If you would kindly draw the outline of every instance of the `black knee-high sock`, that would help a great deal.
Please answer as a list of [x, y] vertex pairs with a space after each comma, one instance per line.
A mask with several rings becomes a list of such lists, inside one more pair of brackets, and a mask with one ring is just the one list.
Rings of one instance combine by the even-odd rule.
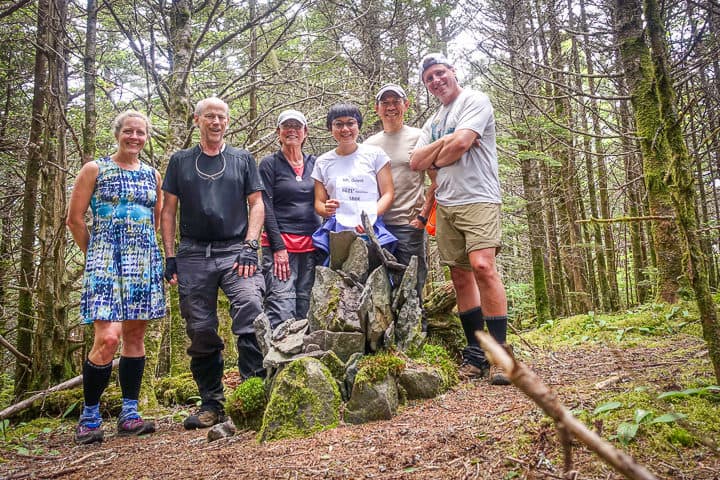
[[96, 365], [87, 358], [83, 365], [83, 388], [85, 405], [90, 406], [98, 405], [101, 396], [108, 384], [112, 370], [112, 362], [105, 365]]
[[482, 331], [484, 328], [484, 319], [481, 307], [477, 307], [464, 312], [459, 312], [459, 316], [466, 338], [468, 346], [480, 346], [475, 335], [475, 331]]
[[505, 314], [504, 316], [500, 316], [486, 317], [485, 319], [489, 333], [498, 343], [502, 344], [506, 344], [508, 318]]
[[145, 363], [146, 356], [138, 357], [127, 357], [121, 356], [119, 363], [119, 380], [123, 399], [138, 400]]

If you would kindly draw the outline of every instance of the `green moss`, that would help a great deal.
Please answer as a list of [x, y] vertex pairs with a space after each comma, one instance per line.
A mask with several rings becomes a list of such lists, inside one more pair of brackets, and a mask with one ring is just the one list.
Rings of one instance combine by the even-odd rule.
[[546, 322], [537, 329], [522, 334], [528, 342], [549, 350], [557, 350], [576, 345], [618, 344], [626, 346], [642, 345], [646, 347], [652, 345], [652, 341], [664, 342], [667, 335], [681, 333], [701, 337], [702, 333], [696, 306], [693, 302], [681, 302], [674, 305], [656, 303], [644, 305], [632, 310], [616, 314], [600, 314], [590, 313]]
[[190, 373], [184, 373], [176, 376], [165, 377], [157, 381], [155, 389], [157, 398], [162, 404], [167, 406], [178, 405], [182, 405], [186, 404], [194, 398], [199, 397], [199, 392], [197, 386]]
[[666, 438], [669, 443], [686, 447], [691, 447], [695, 442], [691, 434], [685, 430], [681, 428], [671, 428], [669, 432], [666, 434]]
[[29, 449], [35, 448], [35, 445], [40, 444], [43, 436], [50, 434], [56, 431], [68, 429], [69, 425], [67, 423], [63, 423], [61, 419], [44, 417], [40, 417], [27, 422], [22, 422], [15, 426], [9, 426], [2, 432], [4, 435], [0, 439], [7, 446], [23, 446]]
[[420, 363], [422, 363], [437, 369], [442, 377], [443, 383], [443, 390], [446, 391], [459, 382], [457, 371], [457, 367], [444, 347], [436, 345], [425, 344], [422, 348], [419, 356], [416, 360]]
[[338, 382], [342, 382], [344, 378], [345, 374], [345, 365], [335, 353], [332, 350], [325, 353], [320, 359], [320, 360], [328, 369], [331, 373], [334, 379]]
[[239, 385], [229, 396], [226, 403], [226, 410], [232, 419], [238, 429], [244, 429], [259, 430], [262, 424], [262, 418], [267, 401], [265, 394], [265, 385], [263, 379], [256, 377], [252, 377]]
[[439, 313], [428, 318], [428, 330], [426, 343], [442, 346], [449, 353], [451, 357], [459, 361], [462, 357], [461, 352], [467, 343], [461, 323], [457, 315], [450, 313]]
[[[339, 408], [341, 401], [339, 389], [329, 369], [316, 359], [305, 357], [292, 362], [283, 370], [279, 373], [274, 383], [274, 387], [263, 418], [262, 426], [258, 435], [258, 441], [268, 441], [289, 438], [299, 438], [308, 436], [318, 431], [334, 428], [339, 424]], [[321, 401], [318, 395], [321, 385], [314, 385], [307, 374], [310, 362], [316, 363], [319, 367], [333, 396], [331, 408]]]
[[386, 378], [390, 374], [396, 377], [404, 370], [406, 365], [404, 360], [390, 353], [381, 353], [381, 354], [366, 356], [361, 359], [358, 365], [359, 369], [355, 379], [356, 384], [360, 382], [367, 383], [378, 383]]

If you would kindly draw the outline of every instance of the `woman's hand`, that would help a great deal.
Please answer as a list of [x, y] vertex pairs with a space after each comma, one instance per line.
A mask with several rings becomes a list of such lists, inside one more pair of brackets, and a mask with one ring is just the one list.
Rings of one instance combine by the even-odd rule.
[[289, 279], [290, 275], [289, 255], [286, 249], [282, 249], [284, 250], [279, 250], [273, 253], [274, 270], [273, 273], [276, 277], [282, 281], [286, 281]]
[[338, 207], [339, 207], [340, 203], [337, 199], [327, 199], [324, 204], [325, 211], [328, 217], [333, 215], [335, 214]]

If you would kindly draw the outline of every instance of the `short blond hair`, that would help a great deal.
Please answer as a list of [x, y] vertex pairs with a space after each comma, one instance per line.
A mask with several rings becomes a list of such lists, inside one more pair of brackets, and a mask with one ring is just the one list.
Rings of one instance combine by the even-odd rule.
[[112, 126], [113, 131], [115, 138], [119, 135], [125, 120], [129, 118], [139, 118], [145, 122], [146, 128], [146, 133], [149, 138], [150, 135], [151, 125], [149, 120], [147, 116], [139, 111], [133, 110], [127, 110], [117, 115], [113, 121]]

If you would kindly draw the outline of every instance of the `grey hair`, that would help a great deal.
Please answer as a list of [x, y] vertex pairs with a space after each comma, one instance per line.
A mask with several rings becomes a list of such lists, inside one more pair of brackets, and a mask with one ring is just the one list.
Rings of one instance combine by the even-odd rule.
[[226, 115], [229, 114], [229, 108], [228, 104], [221, 99], [215, 96], [213, 96], [201, 100], [197, 103], [194, 112], [194, 116], [200, 116], [206, 107], [210, 104], [220, 104], [223, 106]]
[[125, 121], [129, 118], [139, 118], [145, 122], [146, 128], [146, 133], [149, 138], [150, 135], [151, 125], [149, 120], [147, 116], [139, 111], [133, 110], [127, 110], [122, 112], [115, 117], [112, 123], [112, 129], [116, 138], [119, 134]]

